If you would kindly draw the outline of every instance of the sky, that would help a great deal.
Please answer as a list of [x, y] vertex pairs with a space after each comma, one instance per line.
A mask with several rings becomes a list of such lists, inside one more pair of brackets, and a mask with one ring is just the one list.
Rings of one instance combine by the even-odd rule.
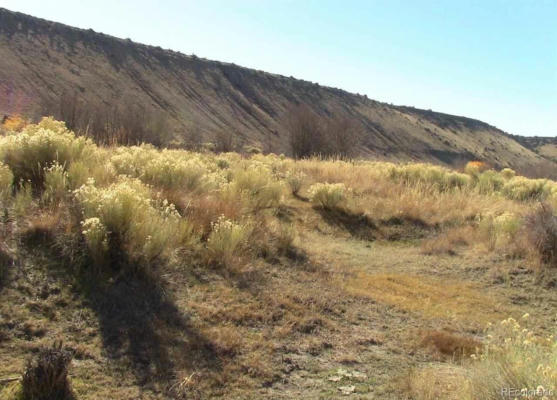
[[343, 0], [227, 0], [158, 0], [100, 0], [90, 1], [68, 0], [0, 0], [0, 6], [50, 20], [189, 54], [298, 78], [366, 95], [370, 98], [389, 103], [412, 106], [480, 119], [510, 133], [524, 135], [557, 136], [557, 0], [482, 0], [429, 0]]

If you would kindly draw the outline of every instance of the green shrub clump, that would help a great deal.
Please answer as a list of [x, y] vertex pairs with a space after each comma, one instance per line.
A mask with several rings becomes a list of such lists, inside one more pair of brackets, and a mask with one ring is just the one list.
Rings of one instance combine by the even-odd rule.
[[334, 184], [326, 183], [317, 183], [312, 185], [309, 189], [309, 195], [311, 202], [326, 209], [332, 209], [338, 206], [340, 202], [344, 200], [347, 191], [345, 185], [341, 183]]
[[239, 197], [246, 199], [252, 210], [256, 211], [269, 208], [277, 208], [282, 198], [283, 188], [282, 183], [273, 177], [272, 173], [266, 166], [258, 164], [254, 162], [251, 167], [241, 168], [235, 170], [232, 181], [227, 189]]
[[39, 124], [26, 126], [22, 132], [16, 133], [12, 132], [0, 138], [0, 161], [9, 166], [16, 182], [25, 181], [31, 182], [34, 187], [41, 188], [44, 181], [45, 169], [57, 163], [65, 168], [72, 162], [94, 152], [96, 148], [92, 141], [83, 137], [77, 137], [71, 132], [66, 129], [65, 125], [50, 118], [43, 118]]
[[0, 202], [4, 201], [11, 195], [13, 180], [13, 174], [8, 166], [0, 162]]
[[424, 184], [432, 187], [440, 191], [445, 191], [457, 188], [462, 188], [468, 185], [471, 180], [470, 176], [456, 172], [450, 170], [442, 167], [428, 164], [416, 163], [417, 164], [395, 165], [391, 165], [389, 172], [390, 179], [409, 185], [413, 185]]
[[243, 250], [247, 249], [247, 242], [253, 228], [246, 224], [241, 224], [230, 220], [221, 215], [218, 220], [212, 223], [211, 232], [207, 241], [207, 247], [209, 255], [211, 261], [219, 263], [225, 266], [231, 266], [236, 258]]
[[123, 177], [117, 182], [105, 188], [97, 188], [92, 181], [75, 191], [75, 195], [83, 210], [83, 235], [94, 260], [105, 260], [109, 254], [124, 255], [136, 262], [140, 262], [144, 266], [148, 265], [156, 258], [169, 255], [169, 252], [190, 242], [193, 234], [189, 223], [179, 215], [174, 206], [165, 200], [161, 201], [152, 199], [150, 188], [136, 179]]
[[550, 193], [550, 189], [548, 181], [544, 179], [530, 179], [518, 176], [512, 178], [506, 182], [502, 189], [503, 194], [509, 199], [525, 201], [526, 200], [544, 200]]

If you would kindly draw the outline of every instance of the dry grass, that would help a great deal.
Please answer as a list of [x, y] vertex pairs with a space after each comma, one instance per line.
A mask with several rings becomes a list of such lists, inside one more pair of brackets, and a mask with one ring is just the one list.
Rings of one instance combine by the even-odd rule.
[[428, 318], [441, 318], [458, 321], [467, 321], [481, 325], [507, 314], [508, 310], [502, 306], [495, 296], [486, 294], [472, 285], [464, 282], [453, 282], [432, 277], [391, 274], [371, 274], [360, 272], [345, 282], [344, 289], [350, 294], [365, 297], [410, 311], [419, 313]]
[[461, 400], [468, 397], [470, 391], [470, 383], [467, 378], [466, 371], [464, 368], [458, 366], [443, 364], [433, 364], [412, 373], [406, 383], [412, 398], [418, 400]]
[[421, 249], [422, 252], [427, 255], [438, 254], [444, 254], [455, 255], [458, 247], [462, 246], [466, 246], [473, 242], [476, 232], [474, 228], [470, 226], [461, 226], [463, 227], [452, 228], [436, 237], [427, 239], [422, 242]]
[[441, 330], [430, 330], [422, 333], [421, 346], [427, 347], [444, 356], [448, 356], [452, 358], [460, 358], [467, 357], [478, 352], [483, 346], [479, 340], [468, 336], [463, 336], [452, 332]]

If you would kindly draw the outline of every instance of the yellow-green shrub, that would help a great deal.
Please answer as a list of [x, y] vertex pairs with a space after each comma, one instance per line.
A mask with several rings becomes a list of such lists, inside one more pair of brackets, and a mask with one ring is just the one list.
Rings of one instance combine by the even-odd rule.
[[493, 250], [497, 247], [501, 245], [509, 244], [518, 232], [521, 226], [522, 222], [521, 218], [517, 215], [505, 211], [503, 214], [497, 215], [488, 215], [481, 218], [479, 222], [479, 230], [482, 238], [482, 242], [487, 246], [489, 250]]
[[44, 177], [44, 190], [42, 196], [43, 201], [47, 204], [55, 205], [61, 201], [66, 196], [68, 184], [68, 177], [67, 173], [62, 166], [56, 163], [51, 166], [45, 168]]
[[513, 169], [509, 168], [505, 168], [500, 171], [500, 172], [503, 178], [508, 179], [510, 179], [516, 176], [516, 172]]
[[[498, 399], [505, 397], [544, 398], [543, 390], [555, 390], [557, 386], [557, 344], [553, 335], [546, 337], [537, 336], [514, 319], [510, 318], [488, 329], [487, 342], [482, 352], [474, 357], [475, 361], [469, 365], [470, 386], [471, 392], [466, 398], [487, 400]], [[523, 395], [516, 393], [512, 396], [502, 396], [502, 388], [514, 388], [520, 390], [524, 389], [532, 391], [539, 390], [539, 394], [535, 396], [531, 392]], [[526, 314], [523, 318], [528, 318]]]
[[221, 215], [218, 220], [212, 223], [212, 229], [207, 241], [207, 248], [209, 255], [211, 261], [223, 264], [225, 266], [229, 266], [233, 264], [234, 260], [241, 252], [247, 248], [247, 242], [253, 228], [246, 224], [241, 224], [230, 220]]
[[506, 181], [495, 171], [493, 170], [488, 170], [475, 176], [475, 185], [480, 194], [492, 194], [501, 190]]
[[218, 168], [216, 162], [213, 167], [206, 162], [201, 155], [185, 151], [165, 150], [160, 151], [149, 145], [142, 145], [128, 148], [119, 148], [111, 158], [111, 162], [118, 173], [137, 178], [151, 185], [166, 189], [181, 190], [191, 192], [201, 189], [209, 189], [217, 187], [224, 182], [224, 178], [215, 172]]
[[200, 187], [203, 182], [202, 179], [207, 169], [205, 165], [197, 158], [193, 157], [189, 159], [177, 159], [166, 155], [164, 149], [162, 154], [150, 160], [144, 167], [140, 177], [145, 182], [157, 186], [169, 189], [179, 189], [191, 192]]
[[13, 180], [13, 175], [9, 167], [5, 165], [0, 162], [0, 201], [4, 201], [11, 195]]
[[16, 216], [21, 217], [27, 215], [28, 211], [33, 203], [33, 192], [31, 184], [28, 182], [20, 183], [19, 187], [14, 197], [13, 206], [14, 212]]
[[0, 138], [0, 160], [9, 166], [17, 183], [21, 180], [30, 181], [35, 187], [39, 187], [43, 184], [44, 174], [44, 168], [49, 167], [56, 162], [66, 168], [72, 162], [83, 157], [87, 154], [94, 152], [96, 147], [90, 140], [83, 137], [77, 137], [71, 132], [66, 129], [64, 124], [48, 118], [44, 118], [39, 124], [29, 125], [19, 133], [11, 133]]
[[227, 189], [241, 197], [246, 198], [252, 209], [256, 211], [258, 210], [277, 207], [280, 203], [282, 196], [283, 188], [281, 183], [275, 179], [270, 172], [265, 166], [258, 164], [248, 165], [247, 169], [241, 168], [235, 171], [232, 181]]
[[519, 176], [512, 178], [506, 182], [502, 189], [503, 194], [508, 198], [515, 200], [542, 200], [546, 198], [550, 191], [548, 181], [544, 179], [530, 179]]
[[324, 183], [316, 183], [310, 187], [308, 192], [311, 202], [324, 208], [329, 209], [336, 207], [339, 203], [345, 199], [346, 189], [345, 185], [341, 183], [334, 184]]
[[291, 250], [294, 244], [296, 237], [296, 230], [293, 224], [279, 223], [274, 230], [274, 236], [276, 240], [276, 247], [279, 253], [286, 253]]
[[88, 247], [89, 253], [97, 266], [101, 266], [105, 263], [108, 250], [108, 233], [105, 226], [101, 223], [100, 219], [96, 217], [88, 218], [81, 222], [82, 229], [82, 234]]
[[[77, 190], [75, 194], [83, 210], [84, 221], [96, 218], [95, 223], [103, 227], [107, 233], [108, 250], [114, 250], [113, 246], [119, 246], [129, 256], [137, 260], [149, 263], [157, 257], [168, 255], [171, 251], [188, 242], [192, 237], [192, 231], [187, 221], [180, 217], [174, 206], [165, 200], [159, 201], [152, 201], [150, 189], [138, 180], [129, 178], [121, 178], [119, 181], [105, 188], [97, 188], [92, 181]], [[93, 248], [98, 249], [104, 248], [95, 242]]]
[[292, 194], [297, 195], [299, 192], [303, 184], [305, 178], [305, 174], [303, 172], [299, 171], [293, 171], [291, 172], [289, 171], [286, 176], [286, 180], [291, 190]]
[[470, 176], [455, 172], [443, 167], [428, 164], [418, 163], [413, 164], [398, 165], [392, 164], [389, 170], [390, 179], [410, 185], [425, 184], [433, 187], [440, 191], [449, 190], [455, 188], [462, 188], [470, 183]]

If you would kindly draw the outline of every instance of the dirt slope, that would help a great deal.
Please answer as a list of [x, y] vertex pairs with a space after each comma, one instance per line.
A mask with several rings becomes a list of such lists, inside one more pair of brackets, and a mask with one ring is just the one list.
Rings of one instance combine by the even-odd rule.
[[377, 102], [362, 96], [309, 82], [249, 69], [230, 64], [207, 60], [94, 32], [47, 21], [0, 8], [0, 113], [7, 114], [38, 109], [39, 104], [57, 99], [63, 92], [76, 92], [89, 101], [112, 103], [120, 101], [138, 103], [156, 108], [173, 122], [177, 135], [185, 135], [192, 130], [199, 130], [207, 140], [222, 131], [232, 131], [242, 143], [260, 144], [267, 150], [288, 153], [288, 141], [283, 125], [285, 111], [294, 103], [307, 103], [322, 115], [346, 115], [361, 124], [365, 139], [359, 155], [394, 160], [422, 160], [458, 165], [469, 159], [485, 160], [496, 166], [510, 166], [520, 170], [556, 168], [554, 164], [539, 156], [496, 128], [476, 120]]

